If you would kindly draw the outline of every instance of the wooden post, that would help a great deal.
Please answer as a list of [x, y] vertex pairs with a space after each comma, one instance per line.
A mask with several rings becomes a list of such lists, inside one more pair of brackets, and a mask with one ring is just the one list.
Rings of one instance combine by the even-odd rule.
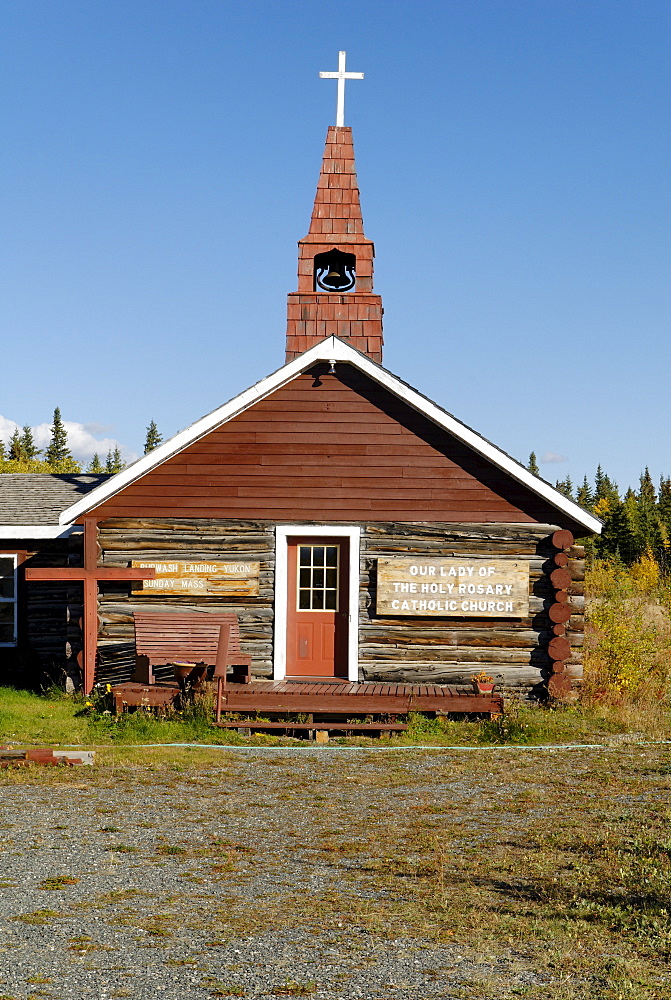
[[84, 567], [26, 568], [25, 577], [27, 581], [45, 581], [58, 582], [81, 581], [84, 585], [84, 610], [82, 628], [83, 645], [81, 665], [83, 676], [83, 689], [85, 694], [90, 694], [94, 684], [97, 647], [98, 625], [98, 582], [108, 580], [154, 579], [155, 569], [112, 567], [98, 567], [97, 520], [87, 517], [84, 522]]
[[228, 651], [230, 635], [230, 625], [222, 624], [219, 631], [219, 637], [214, 674], [217, 680], [216, 721], [219, 724], [221, 720], [221, 710], [222, 690], [226, 685], [226, 681], [228, 662]]

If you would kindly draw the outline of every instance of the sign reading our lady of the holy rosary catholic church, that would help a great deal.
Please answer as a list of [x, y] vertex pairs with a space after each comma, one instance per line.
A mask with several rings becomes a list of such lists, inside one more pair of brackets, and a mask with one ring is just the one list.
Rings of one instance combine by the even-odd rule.
[[260, 566], [259, 562], [235, 561], [230, 562], [193, 560], [189, 561], [150, 561], [132, 561], [132, 567], [155, 569], [155, 575], [153, 579], [142, 581], [137, 589], [133, 588], [133, 593], [159, 593], [186, 596], [190, 595], [207, 596], [258, 596]]
[[377, 559], [377, 612], [382, 615], [413, 616], [497, 617], [502, 618], [526, 617], [528, 613], [529, 585], [529, 570], [527, 561], [514, 559], [393, 557]]

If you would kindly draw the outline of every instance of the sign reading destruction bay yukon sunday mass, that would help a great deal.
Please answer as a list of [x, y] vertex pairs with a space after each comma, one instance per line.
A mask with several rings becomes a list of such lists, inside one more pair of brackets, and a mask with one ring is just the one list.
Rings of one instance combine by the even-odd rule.
[[510, 559], [393, 557], [377, 559], [377, 613], [386, 615], [409, 616], [524, 617], [528, 616], [529, 582], [529, 570], [527, 561]]
[[192, 595], [207, 596], [257, 596], [259, 592], [259, 580], [260, 566], [259, 562], [234, 561], [208, 561], [198, 560], [169, 562], [165, 561], [132, 561], [132, 567], [155, 569], [155, 579], [144, 580], [131, 592], [145, 594], [153, 592], [186, 596]]

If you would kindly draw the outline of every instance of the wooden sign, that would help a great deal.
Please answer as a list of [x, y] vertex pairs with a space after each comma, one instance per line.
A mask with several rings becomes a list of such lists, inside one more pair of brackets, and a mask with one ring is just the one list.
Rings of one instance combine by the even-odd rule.
[[391, 557], [377, 559], [377, 613], [385, 615], [403, 616], [511, 618], [528, 616], [529, 570], [527, 561], [510, 559]]
[[186, 596], [258, 596], [260, 567], [260, 562], [232, 561], [168, 561], [150, 561], [133, 561], [131, 566], [141, 568], [151, 568], [155, 570], [155, 578], [142, 581], [141, 587], [131, 592], [140, 594], [156, 593]]

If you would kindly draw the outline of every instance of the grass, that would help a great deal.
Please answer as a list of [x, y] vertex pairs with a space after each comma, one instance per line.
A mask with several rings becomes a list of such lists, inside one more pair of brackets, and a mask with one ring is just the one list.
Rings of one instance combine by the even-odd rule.
[[[608, 700], [596, 698], [588, 704], [537, 706], [509, 701], [504, 719], [478, 722], [428, 717], [411, 713], [407, 733], [384, 741], [362, 737], [332, 739], [331, 743], [345, 745], [400, 747], [420, 743], [427, 746], [523, 744], [534, 745], [573, 742], [599, 742], [616, 734], [635, 732], [663, 738], [671, 735], [671, 717], [667, 706], [656, 705], [654, 711], [621, 699]], [[179, 718], [162, 719], [143, 711], [125, 714], [118, 719], [88, 713], [83, 699], [56, 692], [41, 695], [0, 686], [0, 740], [20, 745], [107, 746], [128, 750], [143, 744], [181, 743], [212, 744], [224, 747], [239, 745], [271, 746], [294, 745], [301, 742], [289, 738], [261, 735], [246, 739], [233, 732], [219, 730], [209, 725], [209, 715], [201, 709], [183, 721]]]

